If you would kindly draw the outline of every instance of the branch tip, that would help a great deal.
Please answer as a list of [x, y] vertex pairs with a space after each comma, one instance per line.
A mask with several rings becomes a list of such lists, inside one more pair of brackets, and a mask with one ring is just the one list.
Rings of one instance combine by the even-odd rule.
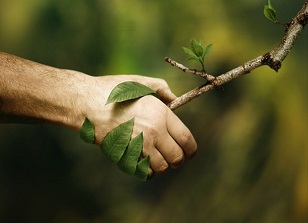
[[299, 25], [300, 23], [303, 27], [307, 24], [308, 18], [308, 13], [307, 12], [301, 15], [297, 18]]
[[203, 77], [207, 82], [204, 84], [188, 92], [177, 98], [168, 104], [168, 107], [173, 110], [187, 103], [193, 99], [210, 90], [220, 87], [230, 81], [238, 77], [248, 73], [261, 66], [266, 65], [277, 72], [278, 72], [282, 65], [282, 63], [288, 54], [291, 50], [297, 38], [307, 23], [308, 21], [308, 1], [306, 1], [303, 6], [301, 10], [297, 13], [289, 23], [285, 25], [286, 29], [283, 37], [277, 47], [270, 51], [247, 62], [242, 65], [231, 70], [225, 73], [215, 76], [209, 74], [203, 70], [202, 71], [198, 71], [194, 69], [190, 69], [166, 56], [165, 61], [176, 67], [184, 72], [190, 73], [196, 75]]

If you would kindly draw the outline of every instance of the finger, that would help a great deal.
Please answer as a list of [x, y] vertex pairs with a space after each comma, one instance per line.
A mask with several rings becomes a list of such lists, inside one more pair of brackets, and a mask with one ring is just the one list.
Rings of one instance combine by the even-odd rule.
[[164, 103], [168, 103], [176, 99], [177, 98], [175, 94], [171, 91], [171, 90], [168, 86], [164, 88], [160, 88], [157, 90], [157, 94], [161, 97], [160, 98]]
[[149, 167], [148, 179], [151, 179], [154, 175], [154, 171], [150, 168]]
[[196, 152], [197, 148], [197, 144], [193, 136], [190, 131], [174, 113], [170, 110], [169, 110], [167, 114], [167, 128], [170, 135], [177, 143], [183, 150], [186, 156], [190, 158], [192, 158]]
[[168, 103], [177, 98], [175, 94], [173, 93], [165, 80], [157, 78], [155, 78], [153, 82], [149, 83], [147, 85], [155, 91], [156, 91], [160, 98], [163, 102]]
[[157, 142], [157, 148], [171, 167], [175, 169], [179, 167], [183, 162], [185, 158], [184, 153], [182, 149], [167, 132], [166, 134], [162, 135], [161, 139]]
[[154, 148], [149, 151], [145, 149], [143, 151], [143, 157], [150, 156], [150, 162], [151, 168], [154, 172], [158, 173], [162, 173], [166, 171], [168, 169], [169, 165], [164, 158], [157, 149]]

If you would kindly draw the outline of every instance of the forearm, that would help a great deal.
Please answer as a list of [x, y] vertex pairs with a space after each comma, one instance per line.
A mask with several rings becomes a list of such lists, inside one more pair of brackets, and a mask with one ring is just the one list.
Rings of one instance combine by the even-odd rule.
[[82, 83], [84, 79], [89, 77], [86, 75], [82, 75], [77, 72], [71, 72], [51, 67], [13, 56], [0, 52], [0, 122], [47, 122], [60, 124], [75, 128], [79, 125], [78, 120], [82, 121], [82, 113], [77, 114], [73, 108], [77, 106], [78, 100], [73, 100], [81, 96], [80, 95], [78, 83]]
[[114, 127], [128, 117], [118, 116], [120, 108], [114, 109], [114, 105], [105, 105], [108, 96], [113, 88], [122, 81], [136, 81], [147, 85], [155, 90], [160, 94], [161, 98], [167, 102], [175, 98], [165, 81], [160, 79], [145, 77], [137, 75], [124, 75], [93, 77], [76, 71], [60, 69], [33, 62], [28, 60], [0, 52], [0, 122], [5, 123], [16, 122], [20, 123], [31, 122], [48, 122], [63, 125], [78, 130], [81, 126], [85, 118], [88, 117], [99, 124], [104, 130], [98, 138], [99, 140]]

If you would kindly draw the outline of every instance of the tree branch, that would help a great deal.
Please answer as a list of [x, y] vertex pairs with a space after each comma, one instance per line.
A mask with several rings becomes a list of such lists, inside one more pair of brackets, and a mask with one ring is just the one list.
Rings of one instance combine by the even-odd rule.
[[209, 74], [203, 70], [202, 71], [198, 71], [195, 69], [191, 69], [184, 66], [184, 65], [177, 62], [168, 57], [165, 57], [165, 61], [171, 64], [171, 65], [176, 67], [184, 72], [199, 76], [204, 78], [208, 81], [212, 81], [216, 78], [215, 77]]
[[250, 72], [259, 67], [264, 65], [268, 66], [277, 72], [281, 68], [281, 64], [288, 54], [292, 48], [296, 40], [307, 23], [308, 19], [308, 1], [306, 1], [301, 9], [291, 21], [291, 22], [287, 24], [285, 33], [281, 41], [276, 48], [268, 52], [263, 55], [249, 61], [240, 66], [233, 69], [216, 77], [207, 73], [203, 71], [199, 71], [190, 69], [179, 63], [167, 57], [166, 56], [165, 61], [185, 72], [200, 76], [206, 79], [206, 83], [186, 93], [172, 101], [168, 106], [172, 111], [179, 107], [187, 103], [193, 99], [208, 91], [216, 88], [223, 85], [232, 80]]

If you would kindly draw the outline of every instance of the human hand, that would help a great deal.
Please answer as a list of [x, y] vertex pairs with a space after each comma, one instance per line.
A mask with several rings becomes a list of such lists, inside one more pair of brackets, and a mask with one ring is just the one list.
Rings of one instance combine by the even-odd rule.
[[160, 173], [165, 171], [169, 166], [173, 168], [179, 167], [186, 157], [192, 157], [196, 150], [196, 143], [192, 135], [189, 130], [171, 110], [160, 100], [152, 96], [146, 96], [137, 100], [131, 101], [128, 103], [114, 103], [105, 105], [108, 96], [113, 88], [118, 84], [125, 81], [135, 81], [148, 86], [158, 93], [161, 98], [166, 104], [176, 98], [164, 80], [134, 75], [119, 75], [115, 76], [91, 77], [82, 85], [88, 88], [81, 91], [85, 93], [85, 96], [78, 98], [83, 100], [81, 109], [84, 115], [90, 119], [95, 128], [95, 143], [100, 144], [108, 132], [120, 124], [134, 117], [135, 119], [134, 128], [132, 137], [134, 137], [143, 131], [144, 141], [142, 156], [150, 155], [151, 166], [150, 175], [154, 172]]
[[[196, 142], [188, 129], [170, 109], [164, 104], [173, 100], [177, 97], [171, 92], [166, 82], [160, 79], [133, 75], [125, 75], [94, 77], [75, 71], [60, 69], [37, 63], [11, 55], [0, 52], [0, 89], [0, 122], [7, 123], [15, 122], [22, 123], [52, 123], [72, 128], [79, 131], [86, 117], [91, 121], [95, 128], [95, 143], [100, 144], [108, 133], [118, 125], [134, 118], [133, 138], [142, 131], [144, 140], [142, 156], [150, 155], [151, 168], [150, 172], [164, 172], [168, 167], [177, 168], [186, 157], [191, 157], [196, 151]], [[107, 98], [114, 87], [123, 81], [135, 81], [152, 88], [160, 96], [161, 100], [151, 96], [147, 96], [129, 102], [106, 104]]]

